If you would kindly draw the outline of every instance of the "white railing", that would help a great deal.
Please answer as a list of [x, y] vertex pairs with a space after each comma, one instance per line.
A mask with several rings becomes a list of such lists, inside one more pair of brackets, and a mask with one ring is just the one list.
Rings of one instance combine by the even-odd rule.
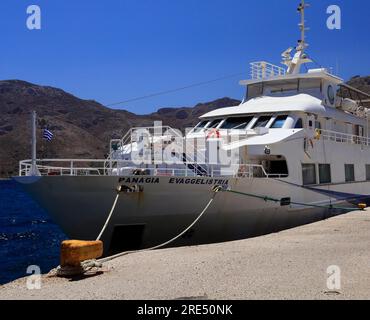
[[[42, 176], [124, 176], [140, 174], [145, 176], [163, 176], [186, 177], [206, 176], [207, 177], [222, 177], [257, 178], [277, 178], [288, 177], [284, 174], [268, 174], [263, 166], [256, 164], [234, 165], [220, 169], [220, 165], [202, 164], [207, 169], [206, 173], [201, 174], [196, 170], [190, 168], [189, 166], [198, 166], [201, 164], [195, 163], [185, 163], [181, 162], [170, 165], [166, 167], [158, 167], [165, 165], [162, 163], [144, 163], [139, 166], [133, 165], [132, 162], [116, 160], [76, 159], [46, 159], [42, 160], [38, 159], [36, 163], [37, 168]], [[24, 160], [19, 162], [19, 176], [26, 176], [31, 172], [32, 160]], [[181, 165], [181, 167], [175, 167]]]
[[[167, 145], [179, 139], [183, 139], [183, 144], [186, 145], [189, 141], [195, 139], [186, 139], [179, 130], [174, 129], [169, 126], [156, 126], [152, 127], [136, 127], [132, 128], [126, 133], [122, 139], [112, 139], [110, 142], [110, 153], [105, 164], [105, 168], [109, 168], [109, 160], [115, 161], [119, 160], [121, 156], [127, 152], [131, 153], [133, 149], [133, 144], [141, 142], [145, 140], [145, 142], [150, 143], [150, 149], [153, 151], [159, 143], [162, 153]], [[200, 169], [204, 171], [204, 169], [201, 164], [206, 162], [206, 160], [202, 153], [196, 152], [192, 155], [187, 153], [184, 157], [184, 162], [197, 162]]]
[[342, 143], [353, 144], [370, 146], [370, 139], [366, 137], [360, 136], [344, 133], [328, 130], [319, 130], [320, 134], [320, 139], [321, 137], [325, 140]]
[[286, 71], [284, 68], [280, 67], [264, 61], [257, 61], [259, 62], [254, 62], [250, 64], [251, 68], [251, 78], [254, 80], [258, 80], [271, 78], [277, 76], [285, 75]]
[[[144, 132], [146, 132], [148, 136], [154, 142], [154, 138], [161, 138], [166, 137], [170, 138], [173, 137], [180, 138], [184, 137], [175, 129], [171, 127], [167, 126], [159, 126], [157, 127], [136, 127], [132, 128], [120, 139], [112, 139], [110, 143], [110, 153], [112, 154], [116, 150], [126, 145], [132, 145], [132, 143], [138, 142], [139, 138], [144, 136]], [[141, 132], [140, 136], [137, 132]]]

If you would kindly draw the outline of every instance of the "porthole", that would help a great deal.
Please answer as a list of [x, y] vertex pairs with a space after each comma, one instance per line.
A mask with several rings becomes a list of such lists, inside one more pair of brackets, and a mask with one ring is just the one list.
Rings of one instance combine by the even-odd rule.
[[327, 94], [330, 104], [332, 104], [333, 105], [335, 101], [335, 94], [334, 89], [332, 85], [329, 85], [327, 90]]

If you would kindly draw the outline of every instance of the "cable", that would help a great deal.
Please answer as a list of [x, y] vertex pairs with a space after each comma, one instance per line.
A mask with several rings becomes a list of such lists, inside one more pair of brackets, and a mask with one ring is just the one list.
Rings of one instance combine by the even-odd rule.
[[146, 95], [126, 100], [105, 105], [106, 107], [110, 107], [118, 105], [127, 103], [146, 99], [150, 98], [167, 94], [176, 92], [204, 85], [219, 81], [224, 80], [245, 74], [244, 72], [242, 73], [238, 73], [206, 81], [192, 84], [190, 85], [177, 88], [159, 92]]
[[120, 193], [118, 191], [112, 207], [107, 219], [100, 233], [96, 239], [96, 241], [100, 240], [100, 239], [104, 232], [111, 218], [116, 206]]
[[[269, 201], [277, 203], [277, 202], [281, 202], [281, 199], [272, 198], [268, 196], [263, 196], [252, 194], [237, 191], [231, 190], [219, 190], [223, 192], [228, 192], [232, 193], [256, 198], [261, 199], [265, 201]], [[298, 205], [308, 207], [312, 207], [330, 209], [347, 210], [351, 211], [355, 209], [355, 208], [336, 207], [332, 205], [327, 206], [323, 205], [318, 205], [306, 203], [296, 202], [290, 201], [290, 204]], [[364, 211], [364, 209], [359, 209], [358, 207], [359, 210]], [[345, 199], [344, 199], [342, 200], [347, 200]]]

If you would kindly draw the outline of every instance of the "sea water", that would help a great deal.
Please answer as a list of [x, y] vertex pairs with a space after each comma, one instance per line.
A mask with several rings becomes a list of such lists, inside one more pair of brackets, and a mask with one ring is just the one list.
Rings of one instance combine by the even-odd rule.
[[27, 268], [31, 265], [36, 265], [40, 267], [42, 273], [46, 273], [59, 264], [60, 242], [67, 238], [59, 228], [48, 216], [46, 212], [27, 194], [22, 190], [21, 186], [11, 180], [0, 180], [0, 285], [21, 277], [27, 276]]

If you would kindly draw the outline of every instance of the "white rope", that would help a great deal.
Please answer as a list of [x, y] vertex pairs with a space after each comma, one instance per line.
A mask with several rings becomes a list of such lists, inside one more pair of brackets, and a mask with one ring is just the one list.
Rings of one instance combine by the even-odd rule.
[[97, 260], [97, 262], [102, 263], [115, 259], [122, 256], [134, 253], [144, 252], [153, 250], [161, 248], [173, 242], [179, 238], [183, 235], [195, 225], [201, 218], [208, 209], [214, 200], [215, 196], [219, 190], [216, 189], [214, 195], [210, 200], [202, 211], [192, 223], [184, 230], [179, 234], [173, 238], [159, 245], [150, 248], [138, 250], [128, 251], [124, 252], [108, 257]]
[[100, 240], [100, 239], [109, 223], [110, 220], [115, 209], [120, 193], [118, 192], [114, 201], [113, 205], [106, 221], [100, 233], [96, 239], [96, 241]]

